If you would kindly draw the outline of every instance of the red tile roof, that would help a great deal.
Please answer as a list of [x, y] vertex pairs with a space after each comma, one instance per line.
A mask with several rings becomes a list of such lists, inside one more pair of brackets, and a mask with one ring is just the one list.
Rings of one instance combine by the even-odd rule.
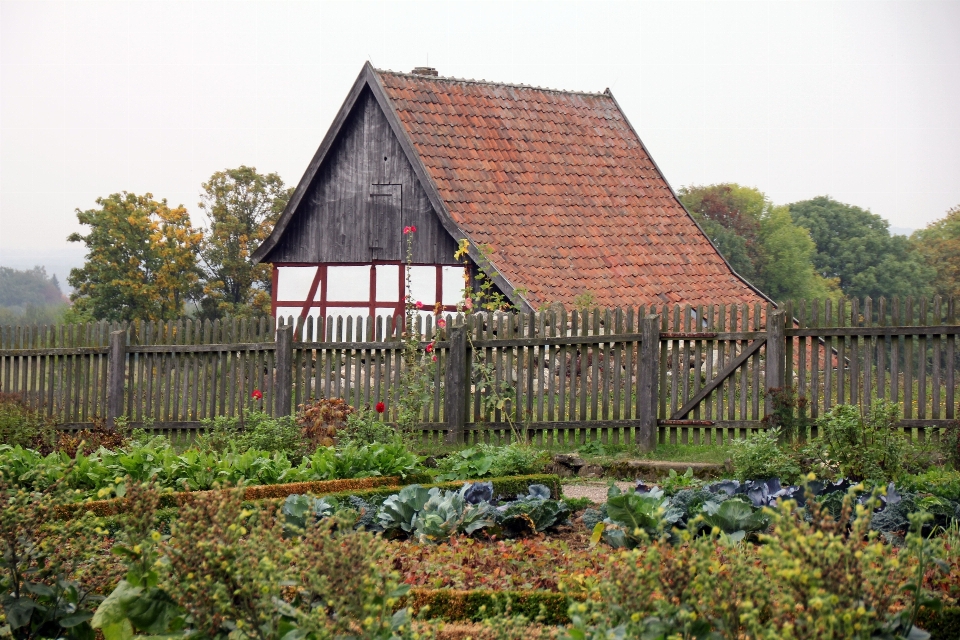
[[695, 304], [760, 301], [762, 296], [735, 275], [681, 206], [612, 96], [376, 71], [381, 84], [456, 224], [475, 242], [491, 246], [491, 262], [511, 284], [526, 291], [524, 296], [534, 309], [557, 301], [571, 307], [577, 295], [592, 293], [594, 304], [603, 307], [671, 302]]

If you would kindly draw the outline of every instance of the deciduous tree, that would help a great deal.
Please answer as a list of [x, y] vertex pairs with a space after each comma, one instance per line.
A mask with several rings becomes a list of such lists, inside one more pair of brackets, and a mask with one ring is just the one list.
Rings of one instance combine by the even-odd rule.
[[202, 185], [203, 191], [200, 207], [206, 214], [208, 224], [200, 250], [201, 264], [204, 274], [203, 297], [200, 305], [202, 315], [208, 317], [237, 316], [269, 314], [270, 308], [271, 267], [267, 264], [253, 265], [249, 257], [269, 234], [293, 191], [285, 187], [278, 173], [260, 174], [252, 167], [241, 167], [218, 172]]
[[924, 228], [914, 232], [911, 237], [911, 242], [916, 252], [923, 257], [926, 264], [937, 273], [933, 282], [934, 294], [960, 297], [960, 204], [948, 211], [944, 218], [934, 221]]
[[71, 234], [68, 241], [85, 243], [88, 250], [84, 266], [71, 271], [68, 281], [73, 288], [74, 317], [112, 320], [127, 320], [140, 319], [155, 320], [176, 318], [182, 314], [185, 301], [196, 289], [199, 279], [196, 263], [196, 253], [203, 234], [191, 226], [189, 215], [184, 207], [170, 208], [165, 200], [155, 201], [152, 194], [137, 195], [123, 191], [97, 200], [99, 208], [76, 212], [79, 222], [91, 229], [87, 235]]
[[807, 231], [794, 224], [786, 207], [773, 205], [763, 193], [756, 189], [732, 183], [705, 186], [690, 186], [680, 190], [679, 197], [735, 271], [775, 300], [832, 297], [839, 294], [836, 284], [819, 276], [813, 268], [812, 258], [816, 248]]
[[791, 215], [795, 223], [809, 230], [817, 249], [813, 259], [817, 271], [825, 278], [837, 278], [844, 295], [856, 297], [926, 296], [932, 292], [931, 282], [936, 274], [912, 248], [907, 237], [890, 235], [888, 222], [879, 216], [857, 206], [841, 203], [827, 196], [822, 196], [789, 205]]

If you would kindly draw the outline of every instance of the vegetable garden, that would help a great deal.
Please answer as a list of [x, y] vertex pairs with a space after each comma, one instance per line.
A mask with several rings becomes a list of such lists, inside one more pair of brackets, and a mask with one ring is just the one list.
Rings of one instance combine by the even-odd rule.
[[244, 420], [218, 419], [186, 449], [142, 431], [95, 430], [74, 434], [54, 432], [13, 397], [0, 401], [0, 449], [0, 545], [1, 635], [16, 638], [411, 638], [954, 638], [960, 635], [960, 473], [957, 429], [947, 429], [938, 443], [921, 446], [893, 427], [899, 407], [879, 401], [867, 412], [842, 404], [817, 421], [817, 439], [784, 438], [778, 428], [760, 432], [731, 446], [733, 477], [702, 480], [683, 472], [624, 491], [611, 483], [605, 503], [564, 498], [561, 478], [543, 472], [550, 457], [529, 444], [481, 445], [427, 457], [373, 411], [356, 413], [337, 400], [305, 404], [295, 420], [248, 411]]

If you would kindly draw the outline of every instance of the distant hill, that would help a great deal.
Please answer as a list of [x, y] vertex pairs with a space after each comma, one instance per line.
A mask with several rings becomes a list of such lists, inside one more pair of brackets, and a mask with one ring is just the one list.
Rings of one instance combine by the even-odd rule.
[[56, 275], [48, 276], [44, 267], [38, 266], [31, 269], [19, 270], [8, 267], [0, 267], [0, 324], [7, 324], [25, 322], [32, 323], [44, 323], [54, 321], [61, 316], [69, 302], [61, 290]]
[[66, 303], [66, 299], [61, 290], [56, 276], [48, 277], [44, 267], [38, 266], [28, 270], [19, 270], [7, 267], [0, 267], [0, 306], [13, 307], [25, 307], [29, 305], [41, 306]]

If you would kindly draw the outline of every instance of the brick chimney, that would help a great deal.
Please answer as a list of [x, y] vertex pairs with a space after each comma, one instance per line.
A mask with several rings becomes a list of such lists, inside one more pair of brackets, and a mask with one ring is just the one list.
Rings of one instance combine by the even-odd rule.
[[412, 70], [411, 74], [417, 75], [438, 77], [438, 73], [436, 69], [432, 67], [416, 67]]

